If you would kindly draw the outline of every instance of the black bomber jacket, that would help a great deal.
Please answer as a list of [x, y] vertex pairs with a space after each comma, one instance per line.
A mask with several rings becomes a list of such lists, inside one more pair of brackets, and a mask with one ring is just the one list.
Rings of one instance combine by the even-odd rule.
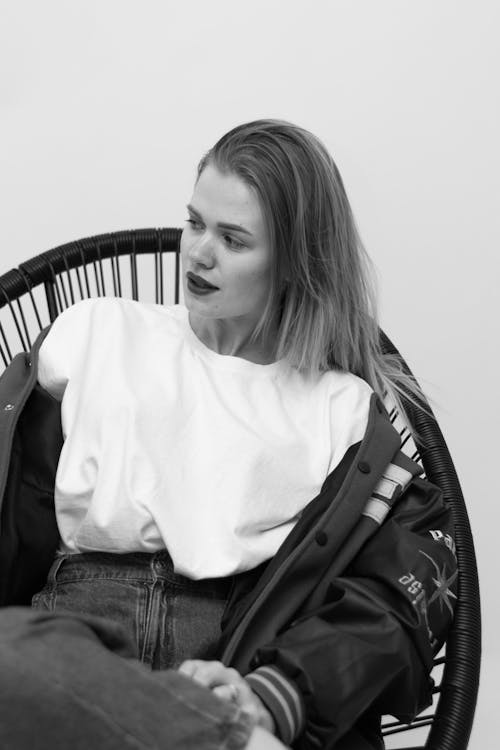
[[[408, 722], [431, 702], [432, 682], [429, 675], [433, 657], [443, 644], [453, 613], [457, 582], [452, 523], [439, 489], [420, 477], [420, 467], [400, 452], [400, 439], [378, 397], [373, 394], [367, 429], [362, 441], [348, 450], [342, 461], [326, 479], [318, 496], [313, 498], [273, 559], [252, 572], [236, 577], [221, 626], [220, 660], [241, 672], [272, 713], [282, 740], [297, 749], [328, 748], [347, 750], [380, 747], [379, 717], [386, 713]], [[45, 330], [29, 354], [18, 354], [0, 379], [0, 605], [29, 605], [32, 595], [43, 586], [60, 541], [54, 511], [55, 476], [62, 443], [60, 404], [37, 384], [37, 355]]]

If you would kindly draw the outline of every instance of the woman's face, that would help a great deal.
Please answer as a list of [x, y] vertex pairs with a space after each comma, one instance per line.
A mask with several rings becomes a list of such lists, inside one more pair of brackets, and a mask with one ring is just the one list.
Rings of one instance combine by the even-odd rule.
[[181, 239], [184, 296], [186, 306], [192, 314], [215, 319], [234, 319], [246, 326], [254, 326], [259, 319], [267, 302], [270, 286], [271, 250], [267, 235], [263, 212], [255, 191], [234, 173], [221, 171], [210, 162], [198, 177], [188, 209], [188, 220]]

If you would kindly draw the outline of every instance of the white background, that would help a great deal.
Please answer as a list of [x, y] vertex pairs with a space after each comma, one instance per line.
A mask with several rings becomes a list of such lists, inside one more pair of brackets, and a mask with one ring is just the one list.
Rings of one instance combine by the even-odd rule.
[[0, 2], [1, 138], [0, 198], [1, 272], [57, 244], [89, 235], [126, 228], [182, 225], [198, 158], [224, 132], [241, 121], [268, 116], [293, 120], [318, 134], [331, 150], [342, 172], [365, 243], [378, 268], [382, 325], [404, 354], [432, 398], [463, 485], [476, 542], [482, 584], [484, 652], [482, 687], [471, 743], [473, 750], [498, 748], [500, 649], [496, 633], [500, 619], [498, 581], [499, 494], [498, 489], [498, 319], [494, 296], [499, 280], [500, 201], [499, 4], [493, 0], [378, 0], [197, 0], [13, 0]]

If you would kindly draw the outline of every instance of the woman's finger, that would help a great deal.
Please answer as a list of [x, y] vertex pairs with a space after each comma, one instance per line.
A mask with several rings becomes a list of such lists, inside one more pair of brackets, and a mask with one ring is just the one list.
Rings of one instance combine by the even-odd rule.
[[220, 698], [225, 701], [238, 704], [240, 694], [237, 686], [233, 684], [226, 684], [222, 685], [218, 685], [213, 688], [212, 692]]
[[235, 669], [225, 667], [221, 662], [214, 661], [192, 660], [187, 660], [180, 665], [179, 671], [193, 679], [204, 686], [212, 688], [218, 685], [228, 684], [242, 679], [239, 674]]
[[197, 668], [197, 660], [186, 660], [178, 667], [178, 671], [182, 673], [187, 676], [192, 677], [195, 672], [196, 672]]
[[180, 665], [179, 670], [193, 679], [200, 684], [211, 689], [220, 699], [237, 704], [247, 715], [250, 720], [274, 733], [274, 719], [260, 699], [252, 690], [248, 684], [234, 668], [225, 667], [221, 662], [197, 660], [187, 660]]

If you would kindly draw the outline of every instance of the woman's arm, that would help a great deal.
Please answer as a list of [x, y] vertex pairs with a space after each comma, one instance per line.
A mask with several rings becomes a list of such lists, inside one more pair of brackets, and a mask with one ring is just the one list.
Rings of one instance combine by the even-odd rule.
[[[368, 541], [344, 575], [329, 580], [321, 607], [305, 612], [270, 643], [258, 650], [252, 663], [254, 671], [245, 677], [271, 712], [283, 720], [283, 701], [288, 703], [288, 716], [296, 717], [293, 707], [298, 699], [305, 708], [305, 729], [299, 747], [317, 747], [344, 735], [368, 709], [375, 707], [380, 714], [389, 713], [407, 721], [431, 702], [430, 671], [433, 657], [444, 641], [452, 616], [456, 595], [457, 570], [452, 538], [452, 522], [438, 489], [423, 480], [415, 479], [377, 533]], [[297, 736], [304, 728], [296, 723], [287, 729]]]

